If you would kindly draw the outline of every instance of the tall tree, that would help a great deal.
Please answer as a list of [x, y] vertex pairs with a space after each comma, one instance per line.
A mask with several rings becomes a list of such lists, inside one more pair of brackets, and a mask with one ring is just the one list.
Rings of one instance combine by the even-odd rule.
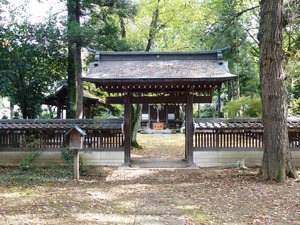
[[[82, 74], [82, 62], [81, 51], [82, 47], [92, 47], [98, 50], [122, 50], [123, 43], [122, 38], [126, 34], [124, 26], [124, 18], [131, 15], [131, 12], [134, 12], [134, 8], [130, 3], [130, 1], [116, 0], [105, 0], [101, 1], [95, 0], [67, 0], [67, 4], [68, 18], [67, 22], [68, 44], [68, 83], [67, 118], [82, 118], [83, 106], [83, 84], [80, 78]], [[85, 16], [85, 20], [81, 21], [81, 16]]]
[[97, 50], [102, 51], [126, 51], [131, 50], [132, 46], [128, 45], [126, 40], [127, 32], [126, 22], [128, 18], [133, 18], [136, 12], [136, 5], [129, 0], [105, 0], [101, 1], [93, 0], [84, 0], [84, 7], [85, 13], [89, 15], [89, 18], [86, 18], [83, 25], [86, 27], [85, 32], [86, 32], [85, 36], [86, 38], [85, 45]]
[[[141, 122], [142, 118], [142, 111], [143, 105], [141, 104], [133, 104], [131, 107], [131, 145], [132, 147], [141, 148], [137, 141], [137, 136], [138, 130], [140, 127]], [[152, 17], [149, 28], [149, 33], [147, 38], [147, 42], [145, 50], [147, 52], [149, 52], [153, 44], [154, 38], [161, 28], [159, 26], [159, 22], [160, 10], [159, 12], [160, 4], [160, 0], [156, 0], [154, 10], [152, 13]]]
[[286, 3], [287, 14], [286, 12], [288, 23], [284, 30], [284, 69], [288, 77], [287, 76], [288, 99], [290, 104], [290, 109], [293, 115], [300, 115], [299, 111], [300, 107], [300, 31], [299, 33], [300, 27], [300, 6], [299, 1], [292, 0], [288, 0]]
[[68, 22], [67, 32], [68, 42], [68, 77], [67, 81], [68, 85], [67, 104], [67, 118], [81, 118], [83, 110], [83, 87], [82, 82], [80, 78], [82, 73], [81, 56], [81, 52], [82, 42], [81, 37], [82, 37], [80, 24], [81, 10], [81, 4], [80, 0], [67, 0]]
[[256, 62], [258, 55], [258, 47], [256, 38], [258, 21], [258, 4], [256, 1], [248, 0], [206, 0], [202, 5], [208, 10], [204, 11], [205, 18], [210, 18], [199, 21], [198, 30], [194, 29], [191, 40], [197, 43], [207, 49], [215, 49], [222, 48], [225, 46], [230, 46], [230, 50], [225, 53], [225, 57], [229, 59], [229, 68], [232, 73], [238, 75], [235, 87], [230, 87], [229, 101], [231, 97], [236, 98], [244, 95], [249, 96], [254, 94], [259, 95], [259, 76], [258, 67]]
[[299, 176], [292, 165], [291, 156], [289, 149], [287, 119], [286, 90], [285, 81], [286, 77], [283, 71], [283, 52], [282, 48], [283, 40], [283, 28], [286, 23], [283, 8], [283, 0], [261, 0], [260, 5], [260, 24], [258, 36], [260, 51], [260, 71], [261, 87], [263, 107], [263, 114], [262, 118], [264, 129], [264, 151], [261, 171], [263, 179], [274, 180], [278, 182], [285, 182], [287, 176], [295, 178]]
[[190, 35], [192, 28], [196, 22], [194, 21], [201, 21], [202, 18], [201, 13], [200, 3], [196, 1], [176, 0], [178, 1], [168, 0], [144, 0], [139, 2], [138, 12], [133, 20], [128, 22], [128, 35], [127, 41], [132, 42], [139, 47], [138, 51], [145, 51], [145, 49], [149, 49], [149, 51], [177, 51], [189, 49], [199, 49], [199, 46], [191, 46]]
[[[125, 23], [126, 19], [131, 18], [135, 15], [136, 11], [136, 5], [130, 1], [118, 0], [112, 0], [96, 1], [90, 0], [89, 4], [85, 5], [85, 9], [90, 13], [90, 17], [88, 21], [86, 21], [86, 26], [91, 28], [88, 33], [90, 34], [89, 43], [86, 42], [87, 45], [101, 51], [126, 51], [136, 49], [136, 47], [127, 42], [126, 37], [127, 32]], [[131, 124], [132, 142], [132, 146], [139, 147], [136, 141], [136, 136], [139, 126], [135, 126], [140, 124], [141, 120], [141, 109], [142, 105], [134, 105], [131, 109]], [[84, 2], [88, 4], [88, 1]]]
[[65, 69], [66, 62], [62, 32], [56, 26], [56, 20], [51, 20], [47, 23], [31, 24], [26, 22], [20, 23], [15, 22], [6, 27], [0, 27], [0, 55], [0, 95], [9, 97], [10, 101], [19, 106], [21, 110], [24, 119], [31, 118], [36, 118], [39, 114], [41, 105], [44, 97], [55, 84], [58, 81], [65, 76], [66, 67]]

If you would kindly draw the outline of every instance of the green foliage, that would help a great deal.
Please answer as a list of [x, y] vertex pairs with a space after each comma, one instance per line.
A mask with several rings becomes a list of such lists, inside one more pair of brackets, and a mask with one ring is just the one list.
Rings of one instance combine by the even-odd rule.
[[296, 99], [292, 102], [290, 109], [291, 112], [293, 116], [300, 116], [300, 98]]
[[21, 141], [21, 146], [23, 150], [31, 152], [30, 153], [30, 154], [22, 160], [19, 162], [20, 169], [25, 171], [28, 170], [32, 170], [36, 168], [36, 167], [34, 164], [35, 161], [40, 157], [41, 153], [42, 152], [36, 151], [36, 148], [41, 145], [41, 142], [39, 138], [34, 135], [30, 135], [30, 136]]
[[[66, 76], [66, 64], [65, 53], [66, 45], [65, 38], [66, 33], [70, 39], [79, 43], [83, 47], [88, 46], [103, 51], [144, 51], [150, 38], [152, 42], [151, 50], [159, 51], [209, 50], [231, 46], [230, 50], [224, 54], [229, 63], [230, 72], [239, 76], [235, 88], [222, 88], [223, 94], [228, 96], [222, 99], [222, 106], [228, 100], [242, 96], [259, 95], [260, 91], [258, 67], [258, 58], [259, 52], [257, 38], [259, 11], [259, 0], [203, 0], [199, 1], [173, 0], [141, 0], [137, 1], [109, 0], [85, 0], [80, 2], [83, 19], [80, 24], [71, 23], [68, 32], [63, 33], [56, 25], [55, 17], [44, 24], [33, 25], [26, 22], [22, 23], [11, 22], [8, 26], [0, 26], [0, 95], [9, 97], [12, 102], [19, 105], [25, 118], [33, 118], [40, 114], [40, 105], [44, 96], [62, 76]], [[286, 26], [284, 37], [285, 69], [289, 94], [289, 99], [300, 99], [299, 66], [299, 54], [300, 44], [299, 23], [291, 23]], [[287, 10], [290, 13], [298, 12], [299, 6], [295, 1], [288, 1]], [[201, 117], [209, 117], [214, 116], [211, 107], [205, 105]], [[102, 108], [97, 108], [97, 117], [110, 116], [108, 112]], [[158, 14], [158, 20], [154, 27], [153, 20], [156, 10]], [[116, 116], [122, 109], [118, 109], [111, 115]], [[10, 18], [19, 19], [18, 14], [16, 13]], [[2, 5], [8, 1], [1, 1]], [[0, 15], [0, 22], [4, 17]], [[73, 4], [75, 0], [70, 0]]]
[[27, 157], [22, 160], [21, 161], [19, 164], [21, 170], [27, 171], [28, 170], [32, 170], [36, 168], [35, 164], [34, 166], [34, 161], [35, 161], [40, 157], [41, 153], [37, 151], [33, 151], [35, 152], [31, 152]]
[[[284, 71], [287, 78], [286, 82], [288, 91], [288, 96], [289, 100], [297, 99], [300, 98], [300, 40], [300, 34], [299, 30], [300, 28], [299, 21], [299, 17], [297, 21], [291, 22], [285, 27], [284, 32], [283, 46], [284, 56]], [[291, 17], [299, 14], [299, 10], [300, 6], [299, 3], [296, 4], [297, 1], [291, 1], [288, 1], [287, 8], [287, 12]]]
[[257, 97], [243, 96], [243, 97], [236, 99], [233, 100], [227, 103], [223, 108], [224, 116], [228, 118], [245, 117], [261, 117], [262, 113], [262, 106], [261, 99]]
[[217, 113], [218, 114], [216, 105], [212, 104], [201, 104], [199, 107], [195, 108], [194, 109], [193, 116], [196, 118], [213, 118], [218, 117]]
[[[99, 1], [90, 0], [86, 1], [83, 1], [83, 9], [90, 15], [89, 19], [85, 21], [82, 27], [84, 31], [84, 35], [83, 46], [87, 46], [103, 51], [120, 51], [131, 50], [131, 44], [127, 43], [125, 39], [127, 35], [126, 24], [127, 19], [133, 18], [136, 13], [137, 7], [135, 3], [131, 1], [115, 0], [107, 0]], [[134, 46], [134, 42], [132, 46]]]
[[0, 27], [0, 41], [1, 45], [0, 51], [1, 55], [0, 60], [0, 95], [9, 97], [10, 101], [20, 107], [23, 118], [36, 118], [41, 111], [40, 107], [43, 101], [44, 96], [53, 88], [56, 82], [66, 76], [66, 56], [64, 48], [64, 36], [58, 27], [55, 20], [50, 20], [46, 23], [32, 24], [26, 22], [14, 22], [5, 27]]
[[240, 170], [247, 170], [248, 168], [245, 164], [245, 160], [243, 159], [236, 162], [236, 168]]
[[[93, 112], [94, 118], [120, 118], [124, 109], [124, 106], [120, 104], [114, 104], [110, 105], [104, 105], [106, 106], [101, 105], [97, 105], [93, 106]], [[108, 94], [104, 92], [103, 92], [98, 88], [95, 87], [95, 85], [87, 82], [84, 82], [84, 90], [88, 92], [88, 94], [90, 94], [104, 100], [107, 95], [108, 97]]]
[[258, 8], [252, 8], [258, 5], [258, 2], [252, 1], [228, 0], [230, 1], [215, 0], [204, 1], [203, 7], [208, 8], [204, 13], [206, 18], [209, 18], [199, 25], [201, 27], [193, 33], [199, 37], [201, 37], [199, 45], [204, 45], [206, 49], [217, 49], [226, 46], [230, 46], [230, 50], [224, 55], [229, 62], [229, 68], [232, 73], [238, 75], [238, 85], [236, 90], [232, 93], [233, 97], [239, 97], [243, 95], [250, 96], [254, 94], [259, 94], [259, 76], [257, 59], [259, 54], [256, 37], [257, 29]]
[[39, 119], [53, 119], [55, 117], [55, 113], [53, 109], [52, 109], [49, 105], [47, 109], [43, 109], [39, 116]]
[[39, 138], [34, 135], [31, 135], [24, 140], [22, 140], [23, 144], [22, 142], [22, 148], [25, 150], [31, 151], [34, 150], [41, 145], [41, 142]]
[[61, 158], [68, 164], [66, 165], [71, 165], [73, 163], [74, 155], [74, 151], [68, 148], [66, 148], [62, 150], [61, 153]]
[[49, 167], [37, 167], [33, 170], [22, 170], [15, 168], [1, 168], [0, 177], [0, 185], [7, 186], [29, 186], [47, 184], [50, 182], [59, 181], [68, 181], [73, 179], [73, 171], [68, 167], [56, 165]]
[[295, 47], [292, 51], [292, 49], [288, 52], [285, 53], [290, 56], [285, 60], [285, 73], [287, 77], [287, 87], [289, 94], [289, 99], [296, 99], [300, 98], [300, 36], [299, 34], [298, 39], [299, 46]]
[[[250, 96], [254, 94], [259, 94], [260, 87], [259, 82], [259, 76], [257, 60], [259, 54], [256, 37], [257, 35], [258, 3], [257, 1], [246, 0], [242, 1], [238, 0], [232, 0], [228, 1], [222, 0], [188, 1], [183, 0], [175, 1], [168, 0], [164, 1], [152, 0], [139, 1], [138, 13], [133, 20], [129, 20], [127, 26], [128, 29], [126, 41], [138, 43], [142, 51], [146, 48], [147, 41], [152, 38], [152, 51], [174, 51], [197, 50], [208, 50], [222, 48], [230, 46], [230, 51], [225, 54], [225, 58], [229, 61], [230, 72], [239, 76], [236, 88], [231, 90], [226, 94], [234, 97], [238, 97], [242, 95]], [[153, 28], [153, 16], [156, 9], [159, 14], [157, 24]]]
[[[66, 148], [61, 151], [61, 158], [66, 162], [69, 167], [72, 167], [70, 166], [74, 165], [74, 151], [72, 149]], [[87, 171], [87, 167], [84, 165], [81, 155], [79, 155], [79, 170], [81, 174], [85, 173]]]
[[[138, 13], [133, 19], [128, 21], [127, 27], [128, 29], [126, 40], [131, 43], [137, 43], [140, 50], [146, 50], [147, 42], [151, 39], [152, 43], [150, 51], [154, 50], [165, 51], [175, 50], [173, 51], [197, 49], [200, 47], [191, 46], [190, 35], [193, 29], [198, 22], [204, 19], [201, 13], [201, 6], [199, 2], [194, 1], [176, 0], [178, 1], [168, 0], [162, 1], [152, 0], [139, 1]], [[154, 18], [157, 11], [157, 21], [155, 22]]]

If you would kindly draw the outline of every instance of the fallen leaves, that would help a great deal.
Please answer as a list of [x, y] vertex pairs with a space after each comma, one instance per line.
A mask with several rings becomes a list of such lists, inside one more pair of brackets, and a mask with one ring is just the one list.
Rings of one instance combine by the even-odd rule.
[[[116, 224], [120, 221], [128, 221], [124, 224], [133, 224], [133, 220], [140, 221], [144, 218], [153, 219], [161, 219], [166, 222], [171, 221], [182, 221], [186, 224], [300, 224], [300, 183], [292, 180], [283, 185], [262, 181], [254, 176], [236, 176], [236, 169], [175, 169], [153, 170], [139, 169], [117, 170], [113, 168], [106, 167], [105, 177], [98, 177], [96, 168], [91, 171], [91, 175], [84, 180], [53, 183], [49, 185], [17, 188], [0, 188], [0, 217], [4, 218], [6, 224], [21, 220], [22, 215], [26, 215], [24, 224], [28, 223], [50, 223], [54, 221], [61, 224], [80, 223], [82, 219], [88, 219], [89, 223]], [[99, 168], [99, 172], [103, 173], [103, 167]], [[87, 215], [93, 215], [90, 219]], [[257, 172], [252, 169], [252, 173]]]
[[[62, 169], [61, 173], [66, 175], [64, 179], [57, 179], [51, 171], [44, 170], [39, 171], [43, 176], [43, 182], [35, 181], [28, 181], [27, 185], [23, 186], [13, 182], [8, 186], [0, 181], [0, 224], [142, 224], [154, 222], [162, 224], [183, 224], [187, 225], [198, 224], [202, 225], [213, 224], [300, 224], [300, 180], [287, 180], [286, 184], [279, 185], [275, 183], [262, 181], [256, 176], [258, 169], [252, 169], [245, 171], [240, 171], [233, 168], [165, 169], [119, 169], [115, 167], [92, 167], [80, 181], [71, 180], [72, 176]], [[184, 158], [184, 152], [184, 139], [180, 139], [184, 135], [173, 135], [175, 139], [179, 140], [179, 145], [164, 136], [155, 136], [157, 141], [141, 150], [134, 150], [137, 157], [166, 158]], [[3, 176], [18, 168], [5, 168], [0, 170]], [[152, 143], [143, 135], [142, 144]], [[21, 176], [16, 171], [14, 176]], [[162, 143], [166, 144], [167, 147], [162, 147]]]

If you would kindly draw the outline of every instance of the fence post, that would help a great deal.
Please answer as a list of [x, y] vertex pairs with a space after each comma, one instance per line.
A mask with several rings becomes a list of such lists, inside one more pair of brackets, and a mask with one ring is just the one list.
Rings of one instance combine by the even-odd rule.
[[76, 125], [75, 125], [64, 135], [67, 137], [69, 137], [69, 148], [74, 150], [74, 179], [79, 179], [79, 149], [82, 149], [83, 145], [83, 141], [84, 137], [86, 134], [83, 130]]
[[74, 149], [74, 179], [78, 180], [80, 176], [79, 173], [80, 175], [79, 168], [79, 153], [78, 149]]

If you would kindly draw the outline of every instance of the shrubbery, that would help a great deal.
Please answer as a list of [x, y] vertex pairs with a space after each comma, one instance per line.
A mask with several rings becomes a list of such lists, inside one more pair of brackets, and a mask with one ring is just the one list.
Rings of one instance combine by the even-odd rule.
[[262, 103], [260, 98], [258, 97], [257, 97], [244, 96], [239, 98], [231, 101], [226, 104], [223, 109], [224, 115], [224, 117], [231, 118], [237, 118], [246, 117], [244, 118], [251, 117], [261, 117], [262, 115]]

